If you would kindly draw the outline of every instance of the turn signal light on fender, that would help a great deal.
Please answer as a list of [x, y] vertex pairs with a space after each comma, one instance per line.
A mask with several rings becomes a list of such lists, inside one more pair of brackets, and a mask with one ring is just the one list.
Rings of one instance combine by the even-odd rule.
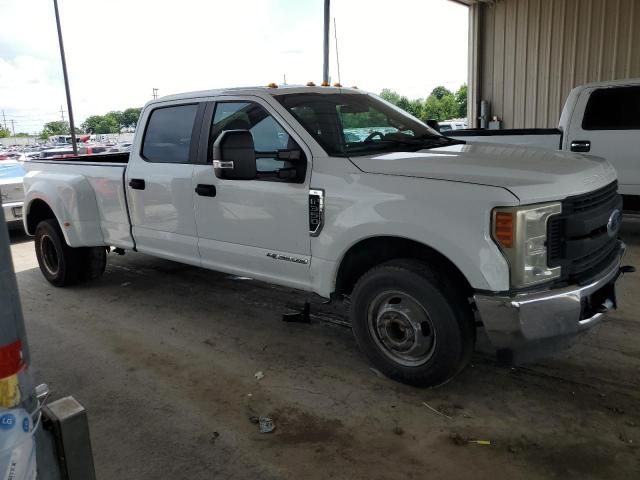
[[512, 248], [514, 240], [514, 216], [512, 212], [496, 212], [494, 220], [494, 235], [496, 240], [505, 248]]

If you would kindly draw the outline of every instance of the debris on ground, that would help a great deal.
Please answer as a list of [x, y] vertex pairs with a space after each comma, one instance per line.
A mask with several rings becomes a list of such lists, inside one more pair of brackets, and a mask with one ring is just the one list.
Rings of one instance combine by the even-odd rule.
[[255, 373], [254, 376], [257, 380], [260, 380], [264, 378], [265, 376], [265, 374], [261, 371], [259, 371]]
[[422, 404], [429, 409], [435, 413], [449, 419], [453, 418], [452, 417], [442, 412], [435, 408], [434, 408], [425, 402], [423, 400]]
[[378, 377], [380, 378], [384, 378], [384, 376], [381, 372], [376, 369], [372, 367], [368, 368]]
[[310, 314], [310, 302], [305, 302], [302, 310], [295, 312], [282, 314], [282, 319], [284, 322], [297, 323], [311, 323]]
[[468, 444], [469, 443], [480, 445], [489, 446], [491, 445], [491, 441], [489, 440], [468, 440]]
[[131, 285], [133, 283], [131, 282], [125, 282], [121, 284], [122, 287], [126, 287]]
[[439, 404], [436, 408], [437, 411], [444, 415], [448, 417], [453, 417], [461, 414], [461, 410], [465, 410], [463, 406], [458, 404]]
[[257, 416], [250, 416], [249, 419], [250, 422], [256, 424], [260, 423], [259, 422], [259, 417]]
[[220, 435], [219, 432], [215, 431], [214, 431], [211, 436], [210, 441], [213, 445], [217, 439]]
[[507, 447], [508, 451], [515, 454], [527, 449], [533, 448], [537, 448], [539, 445], [534, 441], [530, 439], [527, 436], [523, 435], [518, 438], [513, 439], [509, 442]]
[[396, 425], [393, 429], [393, 433], [399, 436], [401, 436], [404, 434], [404, 430], [400, 427]]
[[270, 433], [274, 431], [276, 427], [273, 421], [270, 417], [261, 417], [263, 416], [259, 417], [259, 429], [261, 433]]
[[634, 443], [634, 441], [628, 437], [626, 433], [624, 432], [620, 432], [619, 437], [620, 440], [625, 443], [630, 445]]
[[449, 437], [450, 439], [455, 445], [462, 446], [470, 444], [473, 444], [485, 446], [491, 446], [491, 441], [482, 439], [472, 439], [465, 437], [458, 433], [451, 433]]
[[606, 405], [605, 408], [611, 412], [620, 415], [624, 415], [625, 413], [626, 412], [622, 409], [618, 407], [609, 405]]

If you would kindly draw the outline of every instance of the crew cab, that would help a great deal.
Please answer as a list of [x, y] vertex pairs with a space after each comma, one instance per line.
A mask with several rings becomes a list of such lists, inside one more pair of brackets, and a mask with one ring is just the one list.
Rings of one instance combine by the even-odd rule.
[[449, 380], [468, 363], [478, 328], [483, 328], [501, 357], [517, 361], [563, 346], [600, 320], [606, 311], [616, 306], [615, 283], [619, 276], [624, 245], [618, 237], [622, 205], [614, 169], [605, 160], [583, 155], [517, 147], [471, 144], [442, 136], [422, 122], [376, 96], [357, 89], [293, 86], [202, 91], [170, 96], [149, 102], [143, 109], [131, 152], [26, 162], [25, 228], [35, 239], [36, 254], [45, 279], [60, 287], [96, 278], [104, 272], [109, 249], [130, 250], [219, 271], [249, 277], [348, 302], [348, 313], [357, 343], [376, 368], [392, 378], [416, 385], [434, 385]]
[[597, 155], [606, 158], [617, 170], [620, 191], [624, 199], [625, 209], [640, 214], [640, 132], [640, 79], [630, 79], [586, 84], [573, 89], [566, 100], [557, 129], [460, 130], [446, 133], [448, 136], [473, 142], [505, 143]]

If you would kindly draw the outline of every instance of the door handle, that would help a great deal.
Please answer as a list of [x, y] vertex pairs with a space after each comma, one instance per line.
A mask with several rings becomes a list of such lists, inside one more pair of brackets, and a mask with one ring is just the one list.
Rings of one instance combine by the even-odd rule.
[[130, 179], [129, 184], [130, 187], [134, 189], [140, 190], [144, 190], [146, 186], [145, 181], [144, 179]]
[[591, 142], [587, 140], [573, 140], [575, 141], [571, 141], [570, 148], [571, 152], [576, 152], [585, 153], [590, 152]]
[[199, 196], [214, 197], [216, 196], [216, 189], [215, 185], [199, 184], [195, 187], [195, 191]]

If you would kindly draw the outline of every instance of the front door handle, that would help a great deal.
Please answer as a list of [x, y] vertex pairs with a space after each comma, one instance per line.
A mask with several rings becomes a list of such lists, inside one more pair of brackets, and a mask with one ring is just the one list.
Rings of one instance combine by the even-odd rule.
[[130, 187], [134, 189], [140, 190], [144, 190], [146, 187], [145, 180], [143, 179], [130, 179], [129, 184]]
[[573, 140], [575, 141], [571, 141], [570, 148], [571, 151], [574, 152], [585, 153], [590, 152], [591, 142], [587, 140]]
[[199, 196], [214, 197], [216, 196], [216, 189], [215, 185], [199, 184], [195, 187], [195, 191]]

